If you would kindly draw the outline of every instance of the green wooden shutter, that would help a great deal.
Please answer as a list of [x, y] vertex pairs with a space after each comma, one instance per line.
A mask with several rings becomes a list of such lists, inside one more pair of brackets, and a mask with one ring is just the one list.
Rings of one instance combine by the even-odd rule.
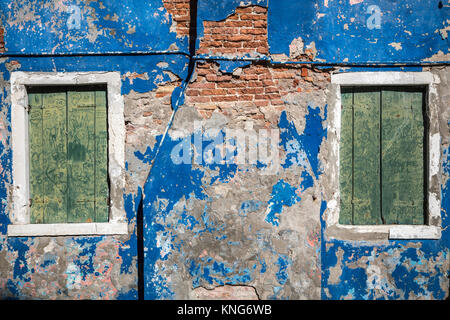
[[339, 222], [343, 224], [369, 225], [374, 224], [424, 224], [424, 214], [425, 169], [424, 162], [424, 129], [425, 120], [423, 114], [423, 92], [419, 89], [352, 88], [353, 89], [343, 89], [342, 98], [340, 154], [340, 184], [341, 206]]
[[43, 115], [42, 94], [38, 93], [36, 94], [31, 94], [28, 96], [30, 109], [29, 114], [29, 159], [30, 181], [30, 196], [32, 200], [31, 205], [31, 223], [44, 223], [44, 197], [45, 193], [44, 186], [45, 175], [44, 170], [44, 159], [43, 146]]
[[108, 174], [108, 150], [107, 127], [106, 91], [97, 91], [95, 96], [96, 100], [95, 118], [96, 122], [95, 143], [96, 154], [95, 171], [95, 203], [96, 205], [95, 210], [96, 217], [95, 222], [107, 222], [109, 214], [109, 197]]
[[339, 223], [344, 224], [353, 224], [353, 206], [352, 202], [353, 192], [353, 178], [352, 174], [353, 168], [353, 92], [343, 92], [341, 100], [342, 109], [341, 112], [341, 123], [340, 146], [340, 208]]
[[353, 223], [357, 225], [365, 225], [378, 224], [382, 223], [381, 219], [380, 196], [380, 163], [379, 159], [380, 141], [380, 97], [377, 91], [355, 91], [353, 108], [354, 112], [353, 155], [353, 197], [354, 213]]
[[68, 222], [90, 222], [95, 221], [95, 92], [80, 92], [68, 91], [68, 149], [69, 193]]
[[107, 136], [106, 95], [105, 91], [86, 91], [85, 90], [50, 93], [29, 93], [30, 110], [29, 115], [30, 184], [31, 206], [31, 223], [98, 222], [108, 222], [108, 198], [109, 194], [107, 172]]
[[423, 154], [424, 122], [422, 109], [423, 93], [393, 90], [382, 90], [383, 121], [382, 134], [382, 198], [383, 212], [386, 224], [424, 224], [423, 208], [424, 192], [424, 160]]
[[[43, 200], [44, 209], [43, 218], [43, 223], [59, 223], [66, 222], [67, 194], [67, 162], [66, 155], [67, 151], [66, 132], [66, 94], [63, 92], [50, 93], [42, 94], [42, 151], [41, 158], [43, 162], [43, 191], [44, 189]], [[29, 149], [33, 152], [33, 146]], [[31, 186], [35, 185], [32, 182]], [[32, 136], [30, 140], [33, 141]]]

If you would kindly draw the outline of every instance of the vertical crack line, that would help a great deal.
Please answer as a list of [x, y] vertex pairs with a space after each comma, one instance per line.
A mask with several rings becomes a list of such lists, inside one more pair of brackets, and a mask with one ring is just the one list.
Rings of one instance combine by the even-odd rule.
[[138, 300], [144, 300], [144, 294], [145, 290], [144, 281], [144, 246], [143, 223], [143, 194], [141, 193], [140, 201], [138, 207], [136, 220], [137, 228], [136, 226], [137, 240], [137, 272], [138, 278], [137, 282], [138, 290]]
[[190, 12], [189, 33], [189, 46], [190, 62], [192, 61], [194, 56], [195, 56], [196, 47], [197, 35], [197, 12], [198, 0], [190, 0]]
[[[144, 221], [143, 202], [145, 194], [143, 190], [141, 193], [141, 197], [137, 212], [137, 249], [138, 271], [138, 300], [144, 300], [145, 296], [144, 265], [145, 265], [144, 252], [144, 240], [143, 229]], [[188, 72], [186, 77], [180, 86], [181, 92], [179, 93], [179, 97], [183, 96], [194, 72], [195, 68], [195, 56], [197, 36], [197, 9], [198, 0], [190, 0], [190, 6], [189, 13], [190, 11], [189, 34], [189, 57]], [[162, 138], [158, 146], [154, 157], [150, 167], [145, 181], [147, 181], [151, 173], [162, 146], [170, 128], [171, 128], [175, 114], [178, 109], [178, 105], [176, 105], [171, 107], [173, 108], [172, 114]], [[179, 99], [175, 103], [179, 104]]]

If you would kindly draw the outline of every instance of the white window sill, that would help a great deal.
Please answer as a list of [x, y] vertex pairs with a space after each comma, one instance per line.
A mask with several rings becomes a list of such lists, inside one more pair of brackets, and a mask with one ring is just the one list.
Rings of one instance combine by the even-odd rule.
[[7, 235], [11, 237], [18, 236], [64, 236], [87, 235], [85, 236], [94, 235], [119, 235], [128, 233], [128, 225], [124, 222], [117, 222], [113, 223], [76, 223], [54, 224], [35, 224], [13, 225], [15, 224], [8, 225]]
[[376, 225], [372, 226], [364, 225], [346, 225], [336, 224], [327, 228], [326, 233], [327, 237], [334, 239], [345, 240], [365, 240], [369, 241], [374, 240], [398, 240], [402, 239], [407, 240], [424, 239], [422, 240], [431, 239], [441, 239], [441, 228], [437, 226], [419, 225]]

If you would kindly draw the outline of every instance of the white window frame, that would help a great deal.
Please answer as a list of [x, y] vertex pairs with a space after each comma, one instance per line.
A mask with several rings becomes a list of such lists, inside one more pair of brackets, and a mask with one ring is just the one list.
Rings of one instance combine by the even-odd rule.
[[[11, 137], [12, 159], [12, 205], [10, 212], [10, 219], [11, 223], [8, 227], [7, 236], [55, 236], [78, 235], [103, 235], [124, 234], [128, 233], [123, 197], [125, 182], [125, 139], [124, 106], [123, 98], [121, 94], [120, 72], [13, 72], [10, 79], [11, 85]], [[106, 84], [107, 88], [108, 115], [108, 173], [110, 181], [109, 188], [110, 195], [109, 214], [109, 222], [99, 223], [74, 223], [30, 224], [29, 157], [28, 126], [28, 101], [27, 86], [79, 85]]]
[[[437, 76], [429, 72], [347, 72], [349, 73], [332, 74], [331, 79], [331, 91], [332, 100], [330, 104], [330, 115], [328, 123], [329, 141], [331, 148], [331, 156], [338, 160], [328, 164], [327, 172], [334, 173], [331, 179], [333, 190], [331, 198], [327, 203], [327, 214], [325, 218], [326, 226], [326, 236], [333, 239], [350, 240], [377, 240], [400, 239], [441, 239], [441, 208], [439, 171], [441, 159], [440, 145], [441, 141], [439, 130], [439, 108], [436, 104], [437, 85], [440, 81]], [[428, 140], [429, 151], [428, 158], [428, 180], [428, 225], [344, 225], [339, 223], [340, 201], [339, 181], [340, 163], [339, 149], [341, 124], [341, 86], [407, 86], [410, 85], [423, 85], [427, 86], [426, 100], [430, 122]]]

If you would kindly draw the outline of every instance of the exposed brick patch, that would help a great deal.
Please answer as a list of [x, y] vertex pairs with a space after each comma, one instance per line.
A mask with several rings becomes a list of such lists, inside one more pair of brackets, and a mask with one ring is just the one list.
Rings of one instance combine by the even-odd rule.
[[0, 52], [5, 52], [4, 39], [4, 30], [2, 26], [0, 26]]
[[173, 25], [175, 26], [177, 34], [180, 36], [189, 36], [190, 20], [190, 0], [163, 0], [163, 4], [167, 11], [172, 15]]
[[275, 126], [280, 112], [285, 109], [285, 98], [292, 93], [296, 94], [302, 92], [308, 93], [317, 90], [324, 90], [326, 84], [329, 80], [329, 73], [316, 70], [311, 70], [309, 66], [275, 66], [264, 63], [254, 63], [249, 66], [237, 69], [233, 74], [221, 72], [217, 63], [211, 62], [197, 62], [197, 77], [195, 81], [189, 84], [186, 94], [186, 103], [195, 106], [203, 117], [208, 118], [216, 110], [232, 117], [245, 116], [261, 122], [260, 126], [269, 127]]
[[252, 55], [259, 54], [267, 55], [269, 53], [267, 35], [267, 8], [256, 6], [249, 6], [247, 7], [240, 7], [236, 8], [235, 13], [229, 16], [224, 21], [204, 21], [203, 26], [204, 34], [197, 52], [199, 54], [208, 54], [218, 56], [228, 55], [241, 56], [248, 54]]

